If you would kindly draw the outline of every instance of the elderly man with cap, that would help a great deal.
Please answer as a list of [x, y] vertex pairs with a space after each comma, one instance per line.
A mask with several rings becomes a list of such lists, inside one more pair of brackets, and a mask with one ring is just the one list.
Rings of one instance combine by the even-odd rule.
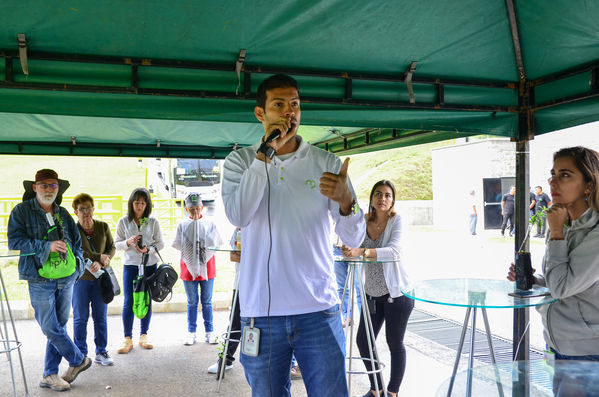
[[[42, 169], [35, 174], [35, 182], [29, 181], [23, 182], [26, 189], [23, 201], [12, 210], [8, 225], [8, 249], [21, 250], [21, 255], [18, 266], [19, 278], [28, 281], [30, 300], [35, 312], [35, 317], [47, 339], [43, 376], [40, 386], [57, 391], [69, 390], [77, 375], [91, 366], [91, 359], [82, 354], [67, 333], [66, 326], [70, 311], [74, 283], [84, 270], [84, 265], [81, 244], [81, 238], [74, 221], [65, 208], [59, 206], [61, 196], [68, 186], [68, 182], [60, 179], [55, 171], [50, 169]], [[69, 366], [62, 376], [58, 375], [59, 364], [64, 356]], [[26, 199], [30, 194], [34, 194], [34, 198]]]
[[[172, 246], [181, 252], [180, 264], [181, 268], [180, 276], [183, 281], [187, 299], [187, 311], [188, 333], [183, 345], [193, 345], [196, 341], [196, 336], [198, 309], [199, 300], [202, 307], [202, 315], [204, 322], [205, 342], [213, 344], [217, 342], [213, 330], [212, 294], [215, 272], [215, 263], [214, 252], [208, 250], [208, 247], [213, 247], [222, 244], [222, 239], [214, 223], [202, 216], [203, 205], [200, 195], [196, 193], [190, 193], [185, 199], [185, 211], [188, 217], [179, 224]], [[200, 295], [198, 295], [198, 286], [200, 290]]]

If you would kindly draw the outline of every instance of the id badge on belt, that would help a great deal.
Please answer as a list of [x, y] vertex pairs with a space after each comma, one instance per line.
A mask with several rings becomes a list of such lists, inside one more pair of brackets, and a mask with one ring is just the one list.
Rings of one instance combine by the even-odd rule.
[[257, 357], [259, 353], [260, 337], [260, 329], [254, 327], [254, 318], [251, 318], [249, 326], [244, 326], [242, 336], [242, 353], [249, 356]]

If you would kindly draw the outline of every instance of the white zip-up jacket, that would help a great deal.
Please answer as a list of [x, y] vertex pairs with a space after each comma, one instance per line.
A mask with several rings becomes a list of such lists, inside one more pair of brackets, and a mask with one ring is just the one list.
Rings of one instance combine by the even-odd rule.
[[[395, 298], [403, 295], [401, 291], [402, 287], [407, 286], [409, 282], [402, 256], [401, 246], [402, 224], [400, 215], [396, 214], [394, 217], [389, 219], [383, 233], [383, 239], [381, 244], [381, 248], [376, 248], [377, 258], [381, 260], [386, 259], [395, 259], [395, 262], [383, 262], [383, 271], [386, 284], [390, 297]], [[362, 264], [363, 280], [364, 278], [365, 268], [369, 263]]]
[[148, 266], [153, 265], [158, 263], [159, 257], [155, 249], [150, 248], [153, 246], [158, 250], [162, 250], [165, 245], [159, 223], [157, 219], [149, 216], [147, 221], [140, 229], [134, 221], [129, 221], [127, 215], [118, 220], [115, 241], [115, 249], [124, 251], [122, 262], [125, 265], [132, 265], [139, 266], [142, 258], [142, 254], [138, 253], [133, 245], [127, 247], [126, 240], [129, 238], [141, 234], [143, 237], [143, 244], [148, 246], [149, 252]]
[[[319, 182], [323, 172], [338, 173], [342, 165], [339, 157], [308, 144], [300, 138], [298, 150], [282, 160], [276, 155], [269, 165], [255, 158], [259, 144], [234, 151], [227, 156], [224, 166], [222, 193], [226, 215], [232, 224], [243, 228], [243, 237], [239, 286], [241, 316], [246, 317], [260, 317], [268, 315], [269, 295], [270, 288], [270, 315], [292, 315], [316, 312], [327, 309], [338, 303], [331, 247], [329, 213], [334, 220], [336, 234], [349, 245], [358, 246], [365, 237], [365, 225], [363, 212], [341, 217], [338, 204], [320, 193]], [[266, 171], [270, 180], [270, 201]], [[355, 195], [348, 178], [350, 190]]]
[[589, 208], [583, 215], [573, 222], [570, 227], [565, 227], [564, 240], [548, 240], [542, 266], [544, 278], [537, 278], [539, 284], [545, 284], [557, 301], [548, 305], [538, 306], [537, 310], [541, 313], [544, 326], [544, 336], [546, 343], [562, 355], [599, 355], [599, 214]]

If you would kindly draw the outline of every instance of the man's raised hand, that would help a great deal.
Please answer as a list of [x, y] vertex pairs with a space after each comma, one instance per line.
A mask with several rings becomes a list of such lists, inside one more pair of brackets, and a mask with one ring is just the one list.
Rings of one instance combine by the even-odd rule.
[[320, 179], [320, 193], [334, 201], [339, 203], [342, 213], [348, 213], [350, 209], [353, 199], [353, 197], [347, 183], [347, 175], [349, 160], [349, 158], [346, 158], [338, 174], [326, 172], [323, 173]]

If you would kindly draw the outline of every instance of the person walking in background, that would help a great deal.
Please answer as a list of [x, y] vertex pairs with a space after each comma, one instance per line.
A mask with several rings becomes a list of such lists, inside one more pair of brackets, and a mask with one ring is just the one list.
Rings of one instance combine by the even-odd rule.
[[[392, 182], [387, 180], [381, 180], [374, 185], [371, 191], [366, 224], [366, 235], [360, 247], [354, 248], [342, 246], [343, 256], [352, 257], [362, 256], [366, 259], [396, 259], [391, 262], [363, 263], [365, 277], [364, 284], [365, 297], [370, 313], [370, 318], [376, 340], [384, 322], [386, 327], [386, 337], [391, 357], [390, 380], [385, 394], [379, 373], [376, 377], [369, 373], [371, 389], [363, 397], [395, 397], [399, 390], [406, 369], [406, 350], [403, 341], [408, 321], [415, 302], [401, 293], [401, 288], [409, 284], [401, 254], [401, 239], [402, 229], [401, 218], [394, 210], [396, 190]], [[364, 314], [360, 321], [356, 341], [365, 366], [368, 372], [373, 370], [370, 355]], [[382, 393], [377, 395], [377, 386]]]
[[[66, 329], [66, 324], [69, 317], [74, 283], [84, 271], [83, 253], [81, 247], [81, 238], [74, 221], [66, 209], [59, 206], [62, 194], [69, 185], [67, 181], [59, 180], [56, 171], [49, 169], [42, 169], [35, 174], [35, 182], [24, 181], [26, 192], [22, 203], [16, 205], [11, 212], [7, 228], [8, 246], [10, 250], [18, 250], [23, 254], [32, 254], [19, 257], [18, 263], [19, 279], [28, 281], [29, 294], [36, 320], [47, 339], [42, 379], [38, 386], [56, 391], [70, 390], [72, 383], [80, 373], [89, 368], [92, 362], [90, 358], [86, 357], [68, 335]], [[58, 375], [59, 365], [64, 357], [70, 366], [62, 376]]]
[[[158, 220], [150, 216], [152, 209], [152, 203], [149, 191], [144, 188], [135, 188], [128, 199], [128, 210], [127, 215], [118, 221], [115, 245], [118, 250], [124, 251], [123, 260], [123, 279], [124, 301], [122, 315], [125, 339], [117, 351], [121, 354], [127, 354], [133, 347], [132, 332], [134, 317], [133, 308], [133, 281], [138, 275], [138, 268], [141, 263], [144, 254], [149, 255], [148, 264], [144, 267], [145, 277], [149, 276], [155, 272], [159, 258], [157, 251], [164, 247], [163, 237]], [[150, 301], [150, 307], [146, 317], [141, 320], [141, 333], [138, 345], [145, 349], [152, 349], [155, 345], [149, 340], [148, 334], [152, 311]]]
[[89, 259], [92, 263], [91, 267], [87, 269], [74, 286], [72, 303], [73, 309], [73, 321], [74, 341], [84, 355], [88, 353], [87, 338], [87, 326], [91, 304], [92, 317], [94, 326], [95, 362], [104, 366], [113, 365], [113, 360], [106, 350], [108, 333], [107, 328], [107, 305], [102, 298], [99, 284], [96, 277], [92, 274], [110, 266], [110, 262], [115, 252], [115, 247], [112, 235], [107, 223], [93, 219], [94, 209], [94, 200], [89, 194], [81, 193], [74, 198], [72, 206], [79, 220], [77, 225], [81, 238], [84, 258]]
[[[548, 238], [542, 263], [542, 276], [535, 276], [535, 284], [547, 287], [556, 301], [550, 304], [536, 307], [543, 319], [545, 342], [558, 360], [586, 360], [599, 361], [599, 265], [599, 162], [599, 152], [583, 147], [572, 147], [559, 150], [553, 157], [553, 166], [549, 180], [553, 204], [547, 211], [547, 222], [549, 227]], [[554, 395], [585, 395], [562, 390], [559, 380], [554, 379]], [[512, 263], [507, 277], [511, 281], [515, 281], [516, 277], [515, 267]]]
[[[176, 235], [171, 246], [181, 252], [180, 265], [181, 269], [180, 276], [183, 281], [187, 299], [187, 323], [188, 335], [184, 341], [184, 345], [193, 345], [196, 341], [196, 335], [198, 311], [198, 300], [202, 306], [202, 315], [204, 322], [205, 342], [213, 344], [217, 343], [213, 330], [212, 295], [214, 278], [216, 273], [214, 253], [206, 248], [221, 245], [222, 240], [214, 223], [202, 215], [203, 205], [199, 193], [191, 193], [184, 199], [185, 211], [189, 218], [185, 219], [178, 225]], [[201, 291], [198, 297], [198, 287]]]
[[532, 216], [536, 213], [536, 197], [532, 190], [532, 188], [529, 188], [529, 215]]
[[469, 230], [471, 235], [476, 235], [477, 217], [476, 199], [474, 190], [473, 190], [468, 194], [470, 195], [468, 208], [469, 210]]
[[[552, 204], [551, 198], [545, 193], [543, 191], [541, 186], [535, 186], [536, 210], [536, 214], [542, 214], [542, 211], [550, 207]], [[544, 238], [546, 229], [546, 215], [539, 215], [537, 223], [537, 233], [534, 237]]]
[[513, 231], [515, 226], [514, 222], [515, 208], [515, 201], [514, 201], [516, 189], [515, 186], [511, 186], [509, 192], [505, 194], [502, 198], [501, 205], [501, 213], [503, 217], [503, 220], [501, 228], [501, 235], [505, 237], [505, 230], [509, 220], [509, 232], [510, 238], [513, 234]]

